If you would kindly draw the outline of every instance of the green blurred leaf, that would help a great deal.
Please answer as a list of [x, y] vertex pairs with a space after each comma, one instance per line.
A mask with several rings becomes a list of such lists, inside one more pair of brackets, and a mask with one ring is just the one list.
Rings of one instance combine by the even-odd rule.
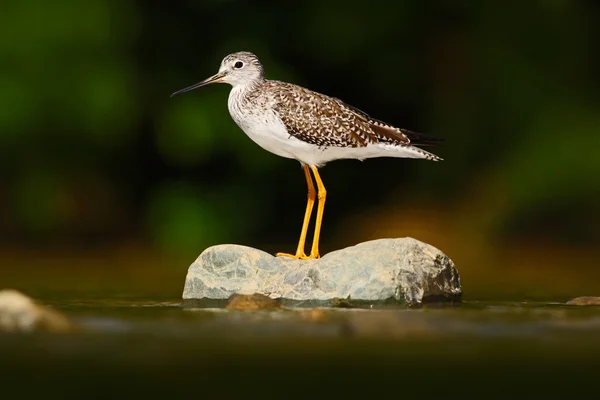
[[147, 214], [150, 224], [151, 231], [156, 242], [165, 250], [171, 252], [185, 253], [189, 252], [198, 254], [208, 246], [218, 243], [226, 238], [230, 226], [223, 222], [224, 218], [223, 214], [215, 212], [216, 204], [208, 201], [200, 188], [185, 182], [177, 182], [163, 185], [156, 190], [150, 200]]
[[600, 118], [598, 114], [572, 104], [559, 104], [554, 108], [546, 109], [537, 119], [519, 143], [515, 143], [514, 150], [505, 161], [505, 175], [510, 193], [512, 208], [527, 207], [537, 203], [541, 204], [563, 197], [572, 197], [580, 195], [600, 197], [597, 190], [591, 190], [600, 175], [600, 162], [594, 151], [600, 147]]
[[181, 166], [189, 166], [201, 164], [211, 157], [219, 141], [218, 136], [222, 134], [215, 122], [215, 116], [220, 112], [226, 112], [223, 106], [219, 107], [207, 97], [195, 96], [191, 95], [184, 99], [175, 97], [169, 104], [158, 123], [156, 137], [157, 149], [162, 157], [171, 164]]

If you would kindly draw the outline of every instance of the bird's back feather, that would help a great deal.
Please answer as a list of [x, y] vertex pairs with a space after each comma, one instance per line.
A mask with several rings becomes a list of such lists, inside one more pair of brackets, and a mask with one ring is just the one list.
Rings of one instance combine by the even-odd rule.
[[359, 109], [344, 102], [337, 98], [324, 95], [299, 86], [283, 82], [273, 81], [266, 81], [264, 84], [274, 97], [274, 108], [291, 135], [302, 141], [322, 147], [363, 147], [372, 144], [382, 143], [400, 146], [432, 146], [438, 144], [442, 139], [395, 127], [382, 121], [373, 118]]

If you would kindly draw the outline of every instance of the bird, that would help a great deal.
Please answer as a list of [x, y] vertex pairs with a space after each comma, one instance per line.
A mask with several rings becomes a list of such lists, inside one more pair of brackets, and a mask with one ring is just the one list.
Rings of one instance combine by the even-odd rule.
[[[255, 54], [244, 50], [225, 56], [216, 74], [198, 83], [174, 92], [171, 97], [215, 83], [225, 83], [231, 85], [228, 101], [228, 110], [233, 120], [250, 139], [264, 149], [278, 156], [299, 161], [307, 181], [308, 197], [299, 242], [295, 253], [276, 253], [277, 256], [306, 260], [320, 258], [319, 247], [320, 234], [327, 192], [318, 170], [329, 162], [340, 159], [355, 159], [362, 160], [380, 157], [411, 158], [441, 161], [440, 157], [419, 147], [438, 145], [444, 139], [399, 128], [375, 118], [335, 97], [325, 95], [291, 83], [266, 79], [264, 67]], [[310, 253], [305, 254], [305, 242], [315, 200], [318, 200], [313, 240]]]

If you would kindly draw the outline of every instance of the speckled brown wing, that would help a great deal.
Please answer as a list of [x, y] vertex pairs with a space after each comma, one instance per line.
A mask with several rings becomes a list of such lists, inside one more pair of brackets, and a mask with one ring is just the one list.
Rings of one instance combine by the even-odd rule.
[[399, 146], [433, 146], [438, 144], [442, 139], [395, 127], [382, 121], [373, 118], [359, 109], [345, 103], [338, 98], [326, 96], [295, 85], [281, 82], [270, 81], [271, 88], [275, 95], [275, 103], [274, 108], [282, 120], [291, 135], [305, 142], [322, 147], [363, 147], [373, 143], [384, 143]]
[[295, 85], [271, 81], [267, 84], [273, 84], [272, 89], [275, 101], [274, 108], [284, 124], [289, 134], [302, 141], [322, 147], [363, 147], [369, 144], [378, 142], [377, 135], [368, 120], [363, 116], [337, 99], [326, 96]]

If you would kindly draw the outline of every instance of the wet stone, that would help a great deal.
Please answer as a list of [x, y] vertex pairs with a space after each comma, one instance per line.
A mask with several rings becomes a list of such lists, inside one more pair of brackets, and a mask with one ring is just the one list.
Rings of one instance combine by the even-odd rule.
[[459, 274], [451, 259], [435, 247], [411, 238], [373, 240], [327, 254], [317, 260], [297, 260], [284, 257], [276, 257], [260, 250], [244, 246], [230, 244], [214, 246], [206, 249], [188, 269], [183, 295], [183, 300], [227, 299], [234, 294], [262, 294], [266, 296], [296, 301], [302, 306], [317, 305], [335, 306], [342, 298], [345, 303], [366, 305], [378, 303], [399, 303], [414, 305], [430, 302], [458, 302], [462, 293]]
[[249, 295], [235, 294], [230, 297], [225, 308], [229, 310], [244, 311], [267, 310], [273, 310], [282, 309], [281, 303], [278, 301], [262, 294], [254, 293], [256, 294]]
[[31, 332], [35, 331], [56, 332], [67, 332], [72, 330], [73, 326], [69, 319], [61, 313], [55, 310], [39, 305], [31, 298], [15, 290], [8, 289], [6, 290], [0, 290], [0, 332]]
[[569, 305], [586, 306], [592, 305], [599, 306], [600, 306], [600, 297], [586, 296], [581, 296], [583, 297], [578, 297], [570, 300], [565, 304]]

